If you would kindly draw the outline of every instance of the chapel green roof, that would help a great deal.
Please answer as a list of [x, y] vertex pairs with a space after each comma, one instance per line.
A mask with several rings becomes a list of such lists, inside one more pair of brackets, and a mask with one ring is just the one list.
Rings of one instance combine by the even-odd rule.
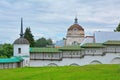
[[80, 46], [83, 48], [104, 48], [105, 46], [101, 43], [86, 43]]
[[105, 45], [114, 45], [119, 46], [120, 44], [120, 40], [109, 40], [103, 43]]
[[84, 49], [79, 46], [65, 46], [60, 48], [59, 49], [59, 50], [66, 51], [70, 50], [71, 51], [80, 50]]
[[23, 59], [20, 57], [13, 57], [9, 58], [2, 58], [0, 59], [0, 63], [8, 63], [21, 62]]
[[60, 52], [58, 48], [30, 48], [30, 52], [33, 53], [43, 53], [41, 52], [46, 53], [56, 53]]

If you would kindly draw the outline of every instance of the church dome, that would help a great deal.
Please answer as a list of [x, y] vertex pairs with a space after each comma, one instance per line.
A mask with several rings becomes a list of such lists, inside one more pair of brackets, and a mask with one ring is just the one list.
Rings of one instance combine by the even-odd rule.
[[75, 29], [76, 29], [84, 31], [84, 28], [83, 30], [82, 26], [79, 25], [77, 21], [79, 19], [75, 18], [75, 20], [74, 24], [69, 27], [68, 30], [69, 31]]
[[29, 41], [26, 39], [22, 37], [19, 38], [14, 41], [14, 44], [29, 44]]
[[77, 28], [79, 30], [85, 31], [83, 30], [85, 29], [81, 28], [83, 27], [78, 24], [74, 24], [72, 25], [68, 28], [68, 32], [70, 30], [74, 30], [72, 29]]

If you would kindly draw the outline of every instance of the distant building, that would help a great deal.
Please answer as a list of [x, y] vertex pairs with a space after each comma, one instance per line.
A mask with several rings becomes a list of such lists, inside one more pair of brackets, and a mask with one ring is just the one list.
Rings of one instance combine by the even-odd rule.
[[68, 46], [73, 45], [77, 45], [81, 44], [84, 39], [85, 39], [84, 28], [83, 27], [79, 25], [77, 20], [79, 19], [75, 18], [75, 20], [74, 24], [69, 27], [67, 31], [66, 40], [66, 44], [64, 45]]
[[59, 40], [61, 41], [56, 41], [55, 46], [55, 47], [59, 47], [57, 48], [65, 46], [65, 40]]
[[100, 31], [96, 31], [94, 32], [95, 42], [98, 43], [102, 43], [109, 40], [120, 40], [120, 39], [119, 35], [120, 37], [120, 32], [112, 32]]

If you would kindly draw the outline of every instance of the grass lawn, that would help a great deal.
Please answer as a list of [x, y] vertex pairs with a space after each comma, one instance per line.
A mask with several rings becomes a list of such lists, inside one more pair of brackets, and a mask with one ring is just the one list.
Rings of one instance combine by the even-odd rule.
[[23, 68], [9, 69], [0, 70], [0, 80], [120, 80], [120, 65], [88, 65], [84, 66], [72, 66], [56, 67], [27, 67]]

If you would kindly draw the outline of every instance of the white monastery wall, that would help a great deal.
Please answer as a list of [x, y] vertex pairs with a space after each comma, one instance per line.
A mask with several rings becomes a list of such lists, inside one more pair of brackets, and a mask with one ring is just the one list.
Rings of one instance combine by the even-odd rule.
[[18, 67], [18, 63], [17, 62], [15, 63], [0, 63], [0, 69], [4, 69], [11, 68], [17, 68]]
[[57, 66], [55, 65], [60, 66], [67, 66], [72, 64], [76, 64], [81, 66], [84, 65], [92, 64], [92, 61], [94, 63], [98, 61], [99, 62], [102, 64], [108, 64], [119, 63], [120, 59], [120, 53], [113, 54], [111, 53], [107, 53], [106, 55], [102, 56], [85, 56], [82, 58], [64, 58], [60, 61], [56, 61], [44, 60], [30, 60], [30, 66], [47, 66], [51, 64], [51, 66]]

